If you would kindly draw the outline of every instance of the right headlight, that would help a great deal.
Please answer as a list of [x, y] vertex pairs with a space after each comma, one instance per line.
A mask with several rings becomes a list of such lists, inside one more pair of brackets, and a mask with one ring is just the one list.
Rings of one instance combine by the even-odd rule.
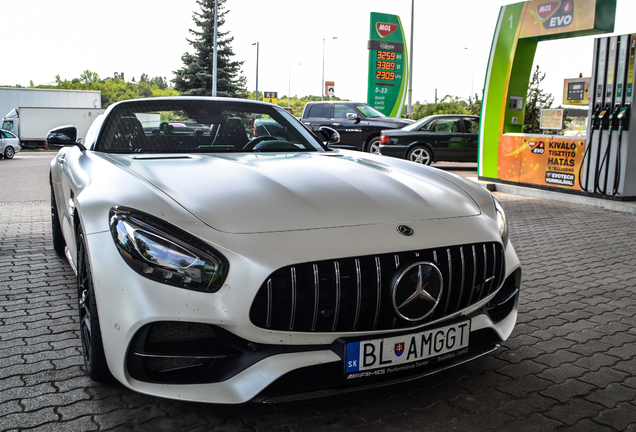
[[509, 234], [508, 231], [508, 224], [506, 215], [504, 210], [501, 204], [497, 198], [493, 195], [494, 206], [496, 211], [496, 218], [497, 226], [499, 230], [502, 240], [504, 247], [507, 247]]
[[221, 288], [229, 269], [228, 261], [217, 251], [197, 238], [170, 224], [146, 213], [123, 207], [113, 207], [110, 212], [110, 231], [117, 248], [125, 262], [134, 270], [141, 275], [152, 280], [177, 287], [204, 292], [216, 292]]

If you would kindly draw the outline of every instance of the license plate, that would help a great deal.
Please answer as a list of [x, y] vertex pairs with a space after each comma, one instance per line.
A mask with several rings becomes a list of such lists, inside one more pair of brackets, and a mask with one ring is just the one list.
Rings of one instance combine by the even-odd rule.
[[345, 374], [384, 368], [391, 372], [406, 369], [399, 366], [405, 365], [416, 366], [412, 364], [448, 354], [469, 346], [470, 321], [466, 321], [435, 329], [423, 331], [413, 334], [347, 343], [345, 347]]

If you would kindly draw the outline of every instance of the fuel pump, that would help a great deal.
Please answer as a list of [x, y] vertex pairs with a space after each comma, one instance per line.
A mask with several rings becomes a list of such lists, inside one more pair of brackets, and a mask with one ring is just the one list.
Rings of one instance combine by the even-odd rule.
[[589, 123], [585, 151], [579, 173], [579, 183], [583, 191], [590, 192], [594, 192], [597, 187], [597, 167], [600, 162], [600, 146], [602, 125], [605, 121], [607, 110], [604, 106], [606, 62], [608, 42], [609, 38], [599, 38], [595, 40], [594, 53], [594, 66], [591, 84], [593, 91], [593, 97], [591, 102], [593, 105], [592, 117]]
[[607, 169], [608, 158], [606, 157], [609, 151], [611, 135], [613, 130], [611, 122], [613, 113], [615, 118], [616, 114], [613, 109], [614, 100], [615, 80], [617, 62], [618, 42], [618, 37], [614, 36], [609, 39], [609, 45], [607, 51], [607, 66], [605, 86], [604, 100], [603, 104], [604, 108], [604, 113], [601, 120], [601, 131], [599, 137], [600, 141], [597, 147], [597, 156], [595, 169], [594, 186], [594, 192], [604, 194], [606, 189], [601, 181], [608, 176]]
[[636, 137], [631, 133], [636, 126], [632, 110], [634, 100], [636, 68], [636, 34], [599, 39], [595, 40], [594, 64], [591, 82], [594, 90], [585, 152], [579, 173], [579, 182], [583, 191], [624, 200], [636, 199], [636, 141]]
[[617, 117], [619, 126], [618, 129], [618, 142], [616, 156], [616, 161], [615, 165], [613, 186], [612, 191], [612, 195], [618, 195], [622, 171], [622, 160], [621, 156], [622, 152], [622, 142], [623, 130], [629, 129], [629, 111], [630, 105], [625, 105], [627, 106], [622, 107]]
[[[622, 141], [622, 132], [621, 125], [624, 129], [624, 121], [626, 110], [622, 111], [626, 106], [626, 72], [628, 69], [628, 59], [630, 52], [631, 38], [629, 34], [618, 37], [617, 60], [614, 94], [614, 107], [609, 119], [610, 126], [607, 141], [607, 146], [602, 165], [605, 173], [602, 185], [599, 189], [600, 192], [607, 195], [616, 195], [618, 190], [617, 182], [620, 178], [621, 165], [621, 160], [620, 149]], [[620, 129], [620, 134], [615, 132]]]

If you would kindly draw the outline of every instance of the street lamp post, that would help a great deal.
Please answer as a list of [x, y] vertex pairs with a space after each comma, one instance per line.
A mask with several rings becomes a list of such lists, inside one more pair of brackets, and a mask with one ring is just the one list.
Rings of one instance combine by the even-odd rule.
[[256, 43], [252, 43], [252, 45], [256, 45], [257, 49], [256, 60], [256, 82], [255, 97], [255, 101], [258, 101], [258, 76], [259, 56], [259, 42], [254, 42]]
[[217, 47], [218, 27], [218, 0], [215, 0], [214, 23], [214, 46], [213, 69], [213, 75], [212, 92], [212, 96], [215, 97], [217, 96], [217, 53], [218, 45]]
[[[322, 72], [321, 93], [321, 100], [324, 100], [325, 84], [324, 74], [325, 64], [325, 42], [326, 38], [323, 38], [323, 51]], [[330, 39], [337, 39], [337, 37], [333, 37]]]
[[413, 48], [414, 20], [414, 0], [412, 0], [411, 15], [411, 23], [410, 46], [410, 60], [409, 64], [408, 87], [408, 93], [407, 114], [410, 115], [413, 113], [412, 97], [413, 85], [413, 52], [414, 52]]
[[[475, 51], [476, 50], [472, 49], [471, 62], [471, 70], [472, 68], [471, 77], [471, 91], [470, 96], [472, 99], [474, 88], [474, 57]], [[468, 47], [464, 47], [464, 50], [468, 50], [469, 52], [471, 51]]]

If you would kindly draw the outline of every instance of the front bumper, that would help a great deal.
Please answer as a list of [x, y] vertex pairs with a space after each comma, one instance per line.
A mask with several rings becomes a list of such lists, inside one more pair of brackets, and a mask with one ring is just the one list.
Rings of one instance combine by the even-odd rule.
[[[507, 335], [507, 329], [515, 324], [519, 292], [516, 286], [520, 274], [514, 273], [507, 282], [508, 297], [500, 296], [501, 304], [495, 304], [496, 299], [470, 316], [470, 344], [465, 348], [433, 356], [423, 361], [414, 361], [403, 364], [386, 364], [381, 367], [357, 373], [345, 373], [347, 342], [358, 341], [360, 337], [340, 335], [331, 345], [289, 345], [259, 344], [240, 338], [218, 327], [208, 326], [214, 333], [213, 337], [195, 341], [190, 346], [200, 348], [188, 353], [184, 352], [183, 332], [176, 329], [188, 323], [164, 323], [175, 328], [173, 340], [167, 343], [163, 334], [164, 358], [149, 357], [152, 351], [151, 334], [148, 330], [157, 324], [144, 327], [135, 337], [127, 358], [127, 368], [135, 383], [135, 389], [165, 396], [182, 398], [223, 403], [235, 403], [249, 400], [257, 402], [278, 402], [316, 397], [392, 384], [415, 379], [458, 365], [496, 350]], [[414, 332], [403, 331], [389, 336], [408, 340]], [[434, 330], [459, 320], [455, 319], [432, 326]], [[202, 356], [202, 346], [208, 347], [207, 357]], [[167, 349], [171, 342], [174, 352]], [[201, 333], [199, 328], [192, 333]]]
[[[497, 241], [498, 232], [489, 234], [487, 217], [481, 216], [409, 224], [425, 238], [400, 239], [392, 225], [383, 229], [376, 227], [358, 227], [297, 233], [278, 233], [238, 236], [229, 234], [223, 244], [232, 244], [234, 250], [250, 251], [242, 256], [215, 245], [230, 260], [230, 273], [223, 288], [217, 293], [209, 294], [185, 290], [151, 281], [138, 275], [124, 263], [115, 247], [109, 232], [100, 232], [87, 236], [100, 319], [100, 325], [108, 364], [114, 376], [125, 385], [139, 392], [176, 399], [218, 403], [240, 403], [248, 401], [272, 401], [354, 389], [406, 380], [457, 364], [490, 351], [509, 336], [516, 320], [520, 273], [519, 262], [511, 244], [505, 250], [504, 287], [480, 303], [452, 317], [407, 330], [313, 333], [265, 329], [255, 326], [250, 319], [250, 309], [259, 287], [273, 271], [291, 263], [355, 255], [364, 250], [382, 252], [416, 249], [409, 242], [424, 243], [433, 247], [469, 241]], [[448, 322], [467, 319], [471, 321], [471, 345], [468, 350], [442, 360], [434, 360], [415, 369], [353, 378], [343, 372], [344, 342], [352, 340], [376, 339], [443, 326]], [[149, 341], [150, 328], [161, 323], [196, 328], [194, 337], [164, 333]], [[343, 242], [341, 238], [358, 238], [358, 242]], [[192, 229], [193, 234], [206, 237]], [[311, 244], [310, 253], [305, 246]], [[445, 233], [437, 237], [433, 233]]]

